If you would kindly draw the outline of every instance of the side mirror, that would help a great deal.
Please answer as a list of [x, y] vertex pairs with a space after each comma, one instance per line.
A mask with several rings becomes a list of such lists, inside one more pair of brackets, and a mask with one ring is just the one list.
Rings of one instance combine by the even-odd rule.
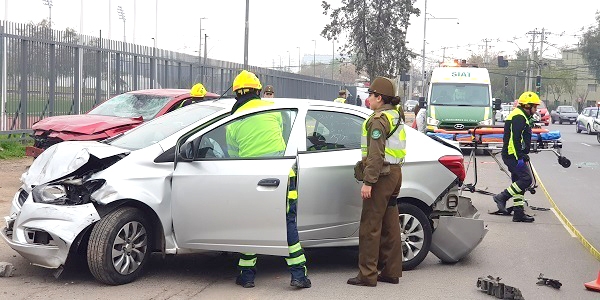
[[502, 109], [501, 104], [501, 99], [495, 98], [494, 99], [493, 103], [494, 107], [494, 110], [500, 110]]
[[425, 97], [419, 97], [419, 98], [418, 102], [420, 107], [422, 108], [426, 108], [427, 107], [427, 103], [425, 99]]
[[194, 150], [193, 144], [193, 140], [182, 145], [181, 146], [179, 150], [178, 157], [178, 161], [183, 162], [189, 162], [193, 161], [194, 157], [194, 153], [193, 148]]

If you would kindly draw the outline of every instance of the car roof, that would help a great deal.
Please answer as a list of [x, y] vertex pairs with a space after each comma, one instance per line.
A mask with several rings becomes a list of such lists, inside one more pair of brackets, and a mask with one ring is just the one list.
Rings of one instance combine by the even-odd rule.
[[[289, 107], [291, 103], [293, 107], [301, 108], [305, 107], [316, 108], [320, 107], [329, 108], [340, 108], [354, 110], [362, 112], [362, 113], [371, 114], [372, 110], [363, 107], [341, 103], [339, 103], [327, 100], [299, 99], [300, 98], [271, 98], [267, 99], [262, 99], [265, 100], [274, 102], [275, 107]], [[205, 105], [216, 106], [228, 109], [231, 109], [234, 104], [237, 100], [230, 98], [222, 98], [209, 101], [204, 101], [196, 104], [199, 105]]]
[[[140, 90], [130, 91], [126, 93], [135, 94], [153, 95], [171, 97], [176, 97], [190, 94], [190, 89], [143, 89], [145, 90]], [[218, 97], [221, 95], [209, 92], [205, 96], [212, 97]]]

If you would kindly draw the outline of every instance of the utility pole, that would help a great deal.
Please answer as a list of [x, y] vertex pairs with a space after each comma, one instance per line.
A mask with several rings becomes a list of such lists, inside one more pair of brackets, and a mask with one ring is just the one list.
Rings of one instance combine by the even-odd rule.
[[205, 34], [204, 37], [204, 58], [203, 65], [206, 66], [207, 52], [207, 34]]
[[528, 59], [527, 64], [526, 87], [526, 90], [529, 91], [531, 90], [531, 66], [530, 61], [534, 61], [535, 43], [536, 35], [540, 33], [538, 32], [536, 27], [533, 31], [530, 31], [526, 33], [532, 35], [532, 42], [531, 52]]
[[424, 20], [423, 40], [422, 55], [422, 86], [421, 97], [425, 97], [426, 86], [425, 81], [425, 76], [426, 72], [425, 67], [426, 61], [425, 63], [426, 56], [425, 52], [426, 42], [426, 34], [427, 14], [427, 0], [425, 0], [424, 3], [424, 14], [423, 12]]
[[449, 47], [442, 47], [443, 52], [442, 59], [442, 63], [446, 62], [445, 61], [445, 55], [446, 49]]
[[125, 44], [126, 40], [126, 26], [125, 28], [126, 20], [125, 13], [123, 10], [122, 6], [118, 6], [117, 13], [118, 11], [119, 19], [121, 19], [123, 22], [123, 41]]
[[331, 78], [333, 81], [334, 77], [334, 73], [335, 51], [335, 40], [332, 40], [332, 50], [333, 48], [332, 57], [331, 74]]
[[301, 70], [301, 55], [300, 48], [299, 46], [297, 47], [298, 51], [298, 74], [300, 74]]
[[485, 42], [484, 57], [484, 61], [483, 59], [484, 66], [487, 66], [488, 62], [488, 43], [493, 41], [492, 40], [487, 39], [487, 38], [481, 41]]
[[[52, 5], [52, 0], [42, 0], [44, 3], [45, 6], [46, 4], [49, 8], [49, 26], [50, 30], [52, 28], [51, 11], [53, 4]], [[6, 1], [8, 0], [4, 0]]]

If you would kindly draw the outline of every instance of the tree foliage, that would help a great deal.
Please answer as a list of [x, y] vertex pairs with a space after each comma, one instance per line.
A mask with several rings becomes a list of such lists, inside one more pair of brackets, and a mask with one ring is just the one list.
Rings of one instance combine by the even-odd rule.
[[589, 63], [589, 68], [598, 80], [600, 80], [600, 12], [596, 12], [596, 18], [597, 24], [589, 28], [584, 34], [582, 38], [582, 42], [581, 51], [585, 60]]
[[334, 8], [326, 1], [322, 1], [323, 13], [330, 16], [331, 22], [325, 26], [320, 35], [330, 40], [336, 39], [346, 32], [348, 38], [347, 43], [340, 47], [341, 55], [350, 57], [358, 72], [365, 71], [372, 80], [377, 76], [394, 77], [409, 69], [410, 63], [409, 58], [414, 55], [406, 46], [406, 32], [411, 14], [419, 16], [420, 10], [414, 7], [415, 0], [342, 0], [341, 7]]

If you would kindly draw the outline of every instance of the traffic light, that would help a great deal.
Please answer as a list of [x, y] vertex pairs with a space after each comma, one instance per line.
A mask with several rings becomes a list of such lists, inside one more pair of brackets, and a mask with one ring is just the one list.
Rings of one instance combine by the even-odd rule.
[[504, 87], [508, 87], [509, 83], [509, 81], [508, 76], [505, 76], [504, 81]]
[[540, 86], [536, 86], [536, 93], [539, 97], [541, 92], [541, 87]]
[[537, 75], [536, 78], [536, 87], [541, 87], [541, 75]]

